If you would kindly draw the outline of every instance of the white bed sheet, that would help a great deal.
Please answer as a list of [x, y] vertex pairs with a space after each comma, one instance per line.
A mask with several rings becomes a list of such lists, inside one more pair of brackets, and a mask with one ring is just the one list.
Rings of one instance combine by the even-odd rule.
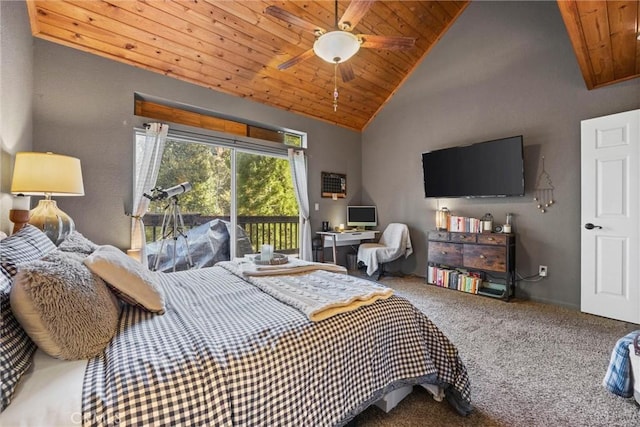
[[82, 425], [82, 414], [81, 410], [83, 381], [87, 360], [70, 361], [60, 360], [49, 356], [38, 349], [34, 355], [32, 367], [19, 383], [11, 403], [0, 415], [0, 426], [6, 427], [21, 426], [75, 426]]

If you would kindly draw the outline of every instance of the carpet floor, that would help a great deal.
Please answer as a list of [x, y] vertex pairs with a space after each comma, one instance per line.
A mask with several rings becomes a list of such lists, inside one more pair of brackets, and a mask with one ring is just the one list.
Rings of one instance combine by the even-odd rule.
[[566, 308], [516, 299], [508, 302], [427, 285], [422, 278], [408, 276], [403, 278], [383, 277], [379, 282], [394, 289], [397, 295], [405, 297], [431, 318], [456, 345], [469, 373], [474, 412], [466, 417], [458, 416], [446, 402], [437, 402], [419, 386], [388, 414], [376, 407], [370, 407], [356, 418], [356, 426], [545, 426], [640, 426], [640, 408], [633, 399], [620, 398], [608, 392], [601, 384], [616, 340], [640, 326], [586, 314]]

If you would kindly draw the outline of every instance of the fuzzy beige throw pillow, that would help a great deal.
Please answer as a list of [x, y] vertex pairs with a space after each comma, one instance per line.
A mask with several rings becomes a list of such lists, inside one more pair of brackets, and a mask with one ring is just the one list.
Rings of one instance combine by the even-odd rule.
[[87, 238], [75, 229], [74, 231], [67, 236], [58, 246], [58, 250], [66, 252], [74, 252], [88, 255], [95, 251], [98, 247], [98, 245]]
[[119, 303], [101, 278], [91, 272], [82, 262], [83, 255], [55, 251], [40, 260], [33, 261], [20, 265], [11, 290], [10, 299], [12, 311], [20, 324], [34, 342], [46, 353], [57, 358], [71, 360], [90, 358], [100, 353], [107, 345], [116, 332], [119, 318]]

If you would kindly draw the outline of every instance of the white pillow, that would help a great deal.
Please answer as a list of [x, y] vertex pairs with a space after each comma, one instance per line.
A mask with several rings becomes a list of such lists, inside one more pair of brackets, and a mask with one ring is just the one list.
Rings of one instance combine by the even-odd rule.
[[141, 264], [110, 244], [98, 247], [93, 253], [85, 258], [83, 262], [89, 269], [102, 278], [120, 299], [130, 304], [138, 306], [148, 311], [160, 314], [164, 314], [164, 297], [154, 282], [153, 273]]

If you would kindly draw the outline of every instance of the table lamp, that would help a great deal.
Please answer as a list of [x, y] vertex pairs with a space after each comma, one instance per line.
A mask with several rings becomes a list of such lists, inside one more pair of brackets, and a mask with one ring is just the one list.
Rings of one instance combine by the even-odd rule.
[[80, 161], [76, 158], [52, 153], [30, 152], [16, 152], [11, 190], [12, 194], [20, 194], [32, 196], [45, 196], [35, 208], [30, 211], [29, 223], [40, 229], [57, 245], [76, 228], [72, 218], [58, 208], [55, 201], [50, 198], [54, 196], [84, 196], [84, 189]]
[[22, 194], [18, 194], [13, 197], [12, 209], [9, 212], [9, 219], [14, 223], [14, 227], [12, 233], [14, 234], [24, 227], [28, 223], [30, 215], [30, 197]]

